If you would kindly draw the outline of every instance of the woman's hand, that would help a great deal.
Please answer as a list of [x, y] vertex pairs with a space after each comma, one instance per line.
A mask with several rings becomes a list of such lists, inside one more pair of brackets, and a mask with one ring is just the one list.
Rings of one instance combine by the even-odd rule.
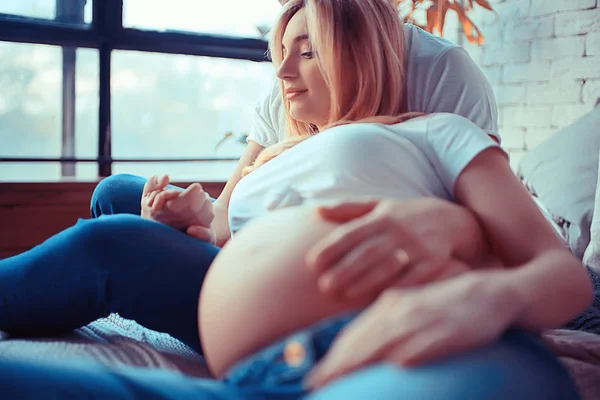
[[490, 343], [501, 335], [518, 317], [525, 305], [501, 279], [496, 280], [496, 275], [507, 271], [473, 271], [451, 279], [417, 288], [402, 289], [398, 288], [387, 289], [382, 295], [344, 329], [340, 333], [325, 356], [306, 378], [306, 385], [311, 388], [318, 388], [335, 379], [374, 362], [391, 362], [401, 366], [412, 366], [436, 360]]
[[433, 198], [406, 202], [386, 199], [363, 202], [345, 203], [331, 207], [322, 207], [317, 210], [322, 217], [330, 221], [341, 223], [334, 231], [315, 245], [307, 256], [307, 265], [321, 274], [318, 281], [321, 291], [351, 298], [368, 295], [375, 296], [384, 289], [393, 286], [413, 286], [447, 278], [465, 272], [468, 266], [477, 262], [485, 246], [478, 224], [468, 211], [454, 204]]
[[197, 238], [214, 244], [215, 240], [214, 230], [211, 225], [214, 217], [212, 203], [208, 195], [199, 183], [194, 183], [184, 190], [174, 189], [165, 189], [170, 180], [168, 176], [164, 175], [160, 177], [154, 176], [147, 181], [142, 194], [142, 217], [161, 222], [179, 230], [185, 230], [188, 234]]

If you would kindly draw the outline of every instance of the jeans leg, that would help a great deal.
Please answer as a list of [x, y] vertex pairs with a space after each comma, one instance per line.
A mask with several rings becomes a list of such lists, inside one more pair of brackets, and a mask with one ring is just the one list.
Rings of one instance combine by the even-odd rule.
[[554, 356], [534, 337], [522, 331], [513, 329], [495, 343], [464, 354], [416, 368], [402, 368], [389, 364], [378, 364], [365, 368], [340, 379], [307, 397], [311, 400], [338, 400], [354, 398], [359, 399], [366, 398], [376, 400], [396, 400], [405, 399], [434, 400], [528, 400], [533, 399], [556, 400], [573, 400], [579, 397], [566, 371]]
[[92, 363], [52, 364], [37, 363], [28, 361], [0, 359], [0, 391], [2, 400], [23, 400], [36, 399], [53, 400], [74, 399], [91, 400], [95, 399], [128, 400], [186, 400], [190, 399], [201, 400], [240, 400], [245, 399], [236, 390], [219, 381], [209, 379], [195, 378], [164, 370], [154, 370], [137, 368], [109, 369], [101, 365]]
[[197, 307], [201, 285], [208, 269], [220, 248], [191, 237], [168, 226], [133, 215], [121, 214], [80, 221], [74, 226], [56, 235], [27, 252], [0, 261], [0, 329], [12, 334], [37, 336], [64, 333], [115, 312], [152, 329], [169, 333], [195, 349], [200, 350], [197, 320]]
[[90, 207], [90, 213], [92, 218], [96, 218], [102, 215], [127, 214], [131, 214], [140, 215], [142, 209], [140, 205], [143, 188], [147, 180], [146, 178], [127, 174], [118, 174], [106, 178], [99, 182], [92, 195]]

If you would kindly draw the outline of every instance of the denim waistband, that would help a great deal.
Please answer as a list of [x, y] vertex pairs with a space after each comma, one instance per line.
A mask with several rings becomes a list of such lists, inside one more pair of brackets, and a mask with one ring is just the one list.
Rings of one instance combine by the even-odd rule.
[[271, 395], [278, 395], [282, 399], [289, 395], [291, 399], [305, 391], [302, 385], [303, 378], [309, 371], [326, 353], [339, 331], [358, 315], [357, 311], [332, 317], [320, 321], [311, 326], [298, 331], [275, 343], [266, 347], [234, 365], [225, 375], [225, 381], [230, 385], [238, 387], [248, 394], [253, 392], [264, 394], [269, 391]]

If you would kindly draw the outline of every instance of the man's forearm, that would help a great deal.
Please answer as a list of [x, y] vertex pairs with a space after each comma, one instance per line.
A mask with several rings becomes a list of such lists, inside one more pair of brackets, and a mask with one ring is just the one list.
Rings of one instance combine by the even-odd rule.
[[593, 296], [591, 281], [585, 269], [577, 259], [571, 255], [567, 249], [549, 251], [524, 265], [497, 272], [494, 281], [506, 288], [507, 297], [506, 301], [518, 302], [522, 307], [516, 323], [521, 326], [536, 329], [557, 328], [562, 326], [578, 314], [584, 311], [591, 303]]
[[212, 225], [215, 232], [216, 238], [216, 245], [222, 248], [231, 237], [230, 230], [228, 222], [228, 213], [227, 206], [217, 199], [213, 204], [214, 218]]
[[475, 216], [466, 208], [451, 202], [439, 199], [428, 199], [431, 204], [426, 209], [433, 221], [437, 221], [436, 228], [440, 230], [439, 234], [443, 240], [449, 240], [453, 251], [453, 256], [471, 266], [477, 267], [483, 264], [488, 264], [492, 258], [485, 234]]

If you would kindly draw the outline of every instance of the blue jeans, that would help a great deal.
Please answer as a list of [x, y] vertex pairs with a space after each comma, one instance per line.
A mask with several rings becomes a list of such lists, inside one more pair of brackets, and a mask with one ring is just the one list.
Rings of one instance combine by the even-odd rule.
[[145, 179], [129, 175], [118, 175], [102, 180], [92, 196], [91, 209], [92, 219], [83, 220], [25, 253], [0, 261], [0, 329], [10, 334], [22, 336], [45, 336], [65, 333], [114, 312], [152, 329], [170, 334], [196, 350], [201, 352], [197, 324], [197, 307], [201, 285], [209, 267], [219, 250], [216, 246], [195, 239], [163, 224], [143, 219], [139, 216], [141, 194]]
[[[306, 393], [301, 386], [302, 377], [327, 350], [335, 336], [354, 316], [348, 315], [329, 319], [302, 330], [258, 352], [231, 368], [224, 381], [187, 377], [173, 372], [128, 368], [114, 370], [93, 364], [47, 364], [0, 358], [0, 391], [3, 399], [109, 398], [114, 399], [248, 399], [252, 400], [299, 399], [446, 399], [450, 400], [489, 399], [578, 399], [565, 370], [536, 338], [520, 330], [511, 330], [495, 343], [446, 360], [411, 369], [401, 369], [388, 364], [376, 364], [349, 375], [314, 393]], [[48, 335], [62, 333], [114, 312], [136, 320], [147, 327], [167, 332], [199, 350], [196, 314], [198, 295], [206, 271], [219, 249], [158, 223], [141, 219], [137, 214], [144, 179], [127, 175], [118, 175], [107, 179], [98, 186], [92, 199], [92, 220], [83, 220], [24, 254], [0, 261], [0, 330], [22, 335]], [[297, 365], [287, 365], [283, 352], [290, 341], [305, 348], [306, 357]]]
[[[358, 399], [389, 400], [403, 399], [436, 400], [526, 400], [534, 399], [555, 400], [574, 400], [578, 396], [565, 371], [558, 362], [534, 336], [517, 329], [510, 330], [495, 343], [440, 361], [416, 368], [405, 369], [383, 363], [375, 364], [348, 375], [312, 393], [305, 391], [301, 384], [304, 376], [326, 352], [338, 332], [353, 319], [353, 314], [331, 318], [299, 331], [243, 360], [229, 370], [224, 381], [193, 378], [170, 372], [129, 368], [112, 370], [93, 364], [53, 365], [28, 363], [21, 361], [0, 360], [0, 391], [3, 399], [22, 399], [39, 398], [50, 399], [79, 398], [83, 399], [108, 398], [118, 400], [140, 399], [149, 400], [161, 399], [234, 400], [335, 400]], [[285, 349], [292, 344], [304, 350], [301, 357], [286, 361]]]

